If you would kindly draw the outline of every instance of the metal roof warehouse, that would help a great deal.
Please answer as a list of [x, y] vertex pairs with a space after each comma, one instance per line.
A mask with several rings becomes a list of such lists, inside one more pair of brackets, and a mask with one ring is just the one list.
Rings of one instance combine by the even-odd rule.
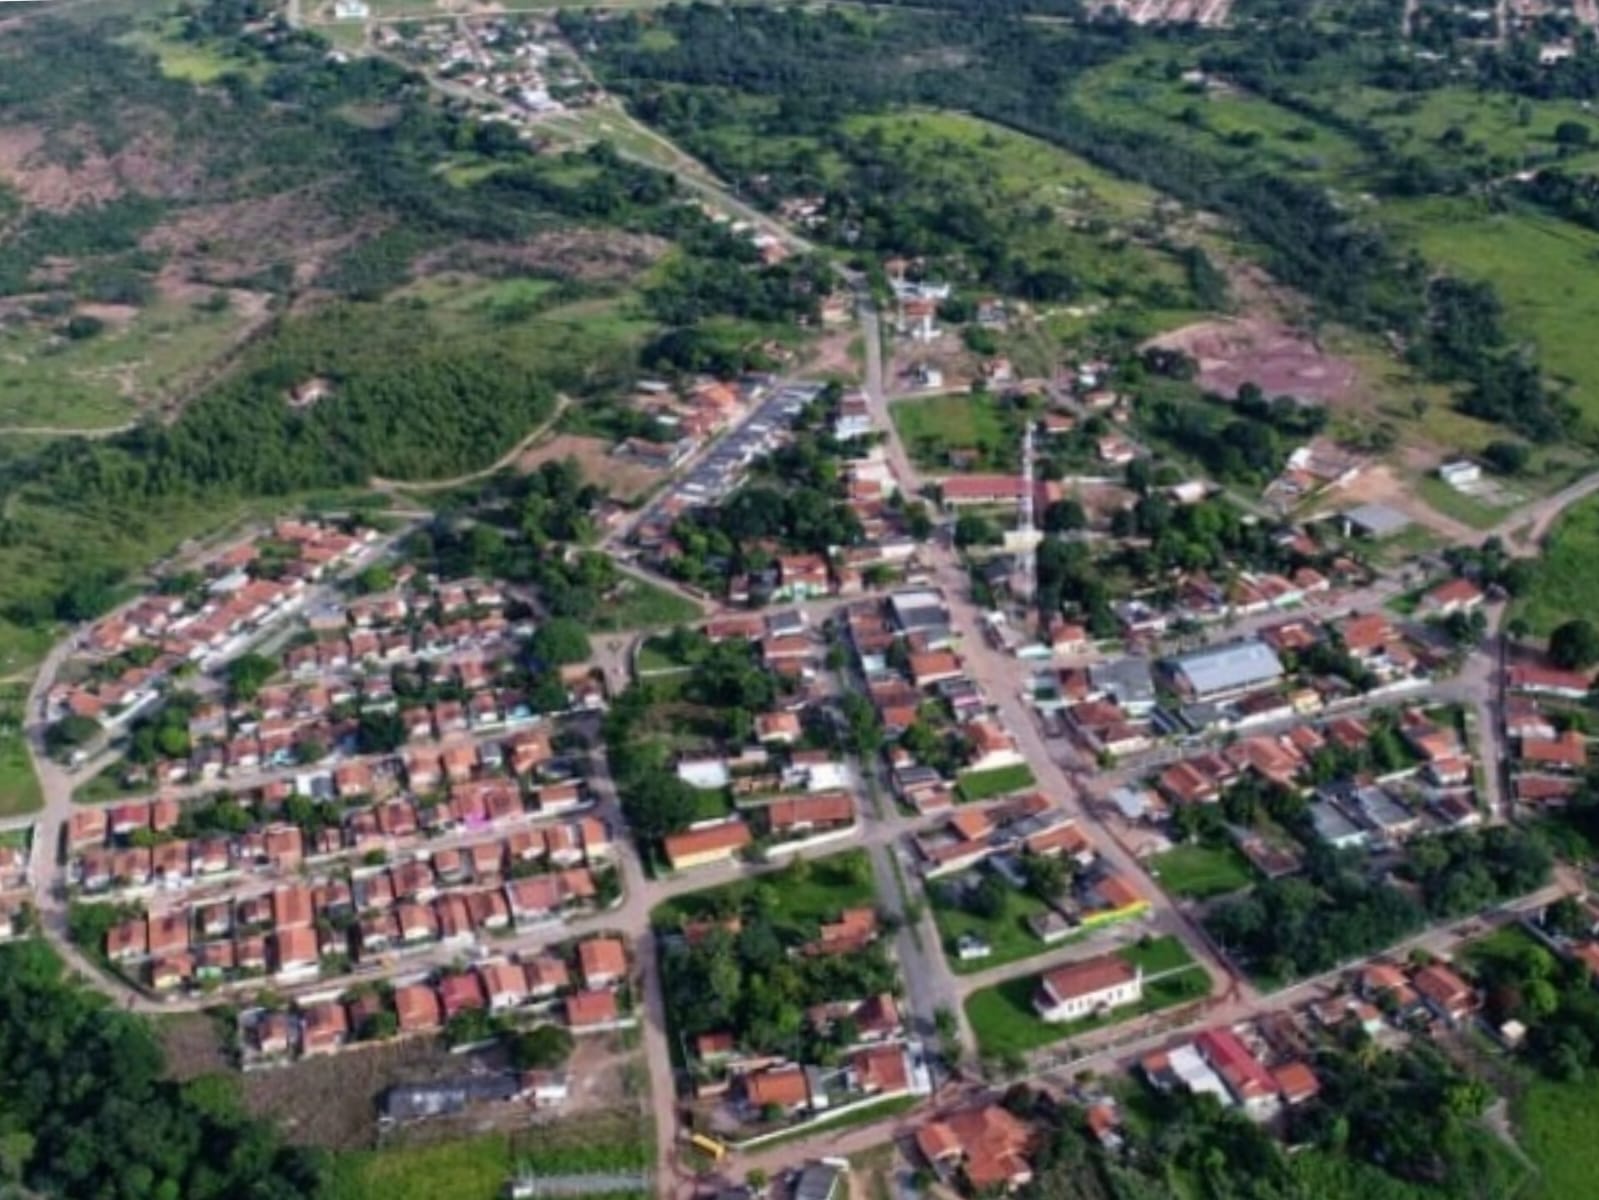
[[1197, 651], [1168, 660], [1168, 669], [1177, 687], [1196, 700], [1204, 701], [1239, 694], [1274, 683], [1285, 675], [1283, 665], [1273, 650], [1262, 641], [1249, 640]]

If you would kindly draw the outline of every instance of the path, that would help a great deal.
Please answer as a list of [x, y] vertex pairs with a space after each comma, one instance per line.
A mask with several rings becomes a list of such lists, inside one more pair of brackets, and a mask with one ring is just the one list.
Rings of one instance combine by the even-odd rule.
[[78, 437], [92, 439], [103, 439], [125, 433], [137, 428], [139, 421], [128, 421], [117, 425], [88, 427], [58, 426], [0, 426], [0, 436]]

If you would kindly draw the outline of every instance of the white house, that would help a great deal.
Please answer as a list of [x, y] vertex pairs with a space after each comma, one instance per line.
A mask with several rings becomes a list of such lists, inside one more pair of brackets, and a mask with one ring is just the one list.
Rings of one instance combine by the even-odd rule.
[[1142, 998], [1142, 970], [1115, 954], [1107, 954], [1060, 967], [1043, 975], [1034, 1001], [1035, 1009], [1044, 1020], [1051, 1022], [1067, 1022], [1139, 1002]]

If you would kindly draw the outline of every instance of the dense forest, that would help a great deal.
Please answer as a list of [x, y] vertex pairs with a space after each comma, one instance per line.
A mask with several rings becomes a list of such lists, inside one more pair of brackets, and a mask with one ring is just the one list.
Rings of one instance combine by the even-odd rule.
[[244, 1115], [227, 1080], [206, 1076], [182, 1085], [166, 1078], [162, 1051], [145, 1021], [110, 1009], [103, 999], [66, 980], [60, 961], [40, 942], [28, 941], [0, 948], [0, 1077], [7, 1082], [0, 1094], [0, 1191], [19, 1185], [41, 1195], [88, 1200], [315, 1200], [324, 1190], [324, 1163], [315, 1153], [283, 1146], [269, 1127]]

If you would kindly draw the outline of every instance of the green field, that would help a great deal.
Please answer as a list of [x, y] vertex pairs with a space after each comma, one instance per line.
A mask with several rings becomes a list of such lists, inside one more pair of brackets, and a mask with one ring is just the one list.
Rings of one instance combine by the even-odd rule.
[[[1044, 953], [1062, 944], [1048, 945], [1036, 936], [1026, 924], [1028, 918], [1048, 910], [1048, 906], [1029, 892], [1006, 886], [1004, 910], [995, 918], [985, 918], [954, 905], [941, 903], [935, 898], [930, 905], [949, 966], [955, 974], [974, 974]], [[965, 934], [974, 934], [986, 940], [993, 951], [988, 957], [966, 962], [956, 956], [956, 942]], [[936, 883], [929, 891], [936, 894], [938, 887]]]
[[[1146, 977], [1142, 1002], [1104, 1015], [1062, 1024], [1047, 1023], [1036, 1015], [1032, 1001], [1038, 985], [1038, 976], [1027, 976], [979, 990], [966, 999], [966, 1012], [983, 1056], [1003, 1059], [1023, 1054], [1078, 1035], [1200, 999], [1209, 993], [1209, 978], [1198, 967], [1179, 939], [1165, 936], [1144, 945], [1127, 947], [1119, 952], [1125, 960], [1144, 966]], [[1177, 972], [1151, 982], [1148, 977], [1165, 971]]]
[[958, 777], [956, 788], [962, 800], [968, 802], [979, 801], [1024, 790], [1035, 785], [1036, 779], [1030, 766], [1023, 763], [981, 771], [967, 772]]
[[759, 1139], [756, 1146], [763, 1151], [775, 1146], [806, 1139], [824, 1132], [837, 1132], [884, 1120], [910, 1110], [920, 1102], [920, 1098], [912, 1094], [888, 1098], [841, 1115], [816, 1121], [777, 1136]]
[[1523, 1200], [1579, 1200], [1594, 1194], [1595, 1179], [1599, 1179], [1599, 1080], [1591, 1076], [1575, 1083], [1558, 1082], [1538, 1077], [1514, 1102], [1513, 1109], [1518, 1144], [1539, 1170], [1539, 1175]]
[[1569, 385], [1569, 398], [1582, 409], [1587, 425], [1599, 425], [1599, 359], [1592, 354], [1590, 314], [1599, 306], [1599, 233], [1521, 208], [1495, 214], [1470, 201], [1450, 199], [1392, 203], [1383, 208], [1384, 219], [1406, 234], [1430, 262], [1468, 278], [1490, 280], [1504, 305], [1507, 327], [1513, 336], [1526, 338], [1536, 346], [1541, 364], [1555, 382]]
[[1149, 862], [1150, 872], [1170, 894], [1185, 898], [1205, 899], [1239, 890], [1255, 881], [1247, 859], [1230, 843], [1217, 846], [1194, 844], [1179, 846], [1155, 857]]
[[43, 804], [42, 793], [28, 754], [22, 729], [28, 686], [24, 684], [0, 685], [0, 817], [17, 815], [38, 810]]
[[1019, 462], [1023, 414], [992, 395], [961, 393], [895, 401], [891, 409], [892, 418], [907, 450], [920, 468], [945, 472], [951, 469], [949, 454], [952, 450], [977, 451], [978, 459], [971, 470], [1014, 470]]
[[97, 428], [120, 425], [136, 418], [140, 407], [181, 393], [241, 336], [245, 319], [233, 308], [211, 313], [183, 304], [159, 301], [133, 313], [124, 324], [108, 322], [99, 335], [77, 341], [61, 338], [52, 330], [31, 326], [0, 329], [0, 355], [7, 367], [0, 375], [0, 427]]
[[1513, 614], [1526, 622], [1534, 635], [1543, 636], [1569, 618], [1592, 616], [1595, 593], [1599, 591], [1599, 497], [1590, 497], [1570, 507], [1552, 528], [1534, 572], [1532, 587], [1515, 599]]
[[607, 604], [603, 612], [594, 614], [589, 623], [593, 630], [600, 632], [676, 626], [695, 621], [702, 616], [700, 609], [692, 602], [658, 585], [625, 576], [616, 598]]
[[[525, 1168], [542, 1174], [647, 1170], [654, 1161], [653, 1144], [642, 1123], [617, 1116], [598, 1115], [579, 1122], [568, 1122], [509, 1135], [495, 1133], [450, 1141], [345, 1153], [336, 1158], [327, 1200], [501, 1200], [514, 1171]], [[625, 1194], [610, 1194], [603, 1200], [621, 1200]]]
[[763, 874], [755, 879], [744, 880], [670, 899], [653, 909], [652, 921], [659, 925], [736, 911], [758, 892], [763, 908], [775, 921], [795, 925], [804, 925], [835, 917], [843, 908], [876, 906], [876, 892], [870, 861], [864, 850], [854, 850], [814, 860], [800, 858], [781, 869]]

